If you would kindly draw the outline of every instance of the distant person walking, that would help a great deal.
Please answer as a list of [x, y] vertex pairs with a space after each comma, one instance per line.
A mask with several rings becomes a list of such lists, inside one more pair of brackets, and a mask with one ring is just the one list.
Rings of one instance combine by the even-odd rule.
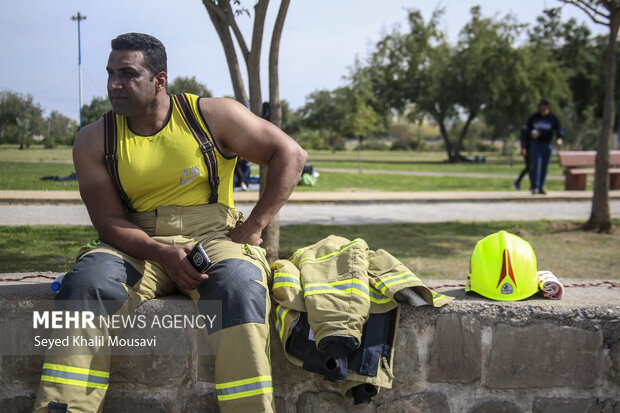
[[531, 116], [526, 124], [530, 139], [530, 173], [532, 184], [531, 190], [532, 194], [546, 194], [544, 188], [548, 167], [553, 149], [553, 144], [554, 132], [557, 137], [557, 144], [561, 147], [564, 133], [559, 120], [555, 114], [550, 111], [550, 103], [548, 99], [543, 98], [538, 101], [538, 111]]
[[526, 123], [521, 128], [520, 138], [521, 154], [523, 156], [525, 165], [523, 169], [520, 173], [517, 179], [513, 184], [514, 188], [517, 190], [521, 190], [521, 181], [527, 173], [530, 181], [530, 191], [533, 186], [530, 172], [530, 141], [529, 130]]

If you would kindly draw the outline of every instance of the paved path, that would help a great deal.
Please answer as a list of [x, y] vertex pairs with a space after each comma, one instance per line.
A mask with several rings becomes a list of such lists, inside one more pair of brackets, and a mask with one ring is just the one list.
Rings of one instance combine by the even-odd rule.
[[[340, 202], [290, 203], [280, 211], [280, 220], [282, 225], [300, 224], [324, 224], [322, 225], [417, 222], [475, 221], [520, 220], [554, 219], [561, 220], [586, 220], [590, 216], [591, 200], [550, 200], [522, 200], [500, 201], [496, 200], [462, 201], [452, 200], [438, 201], [362, 202]], [[41, 204], [37, 205], [9, 204], [1, 204], [0, 209], [0, 225], [90, 225], [90, 220], [84, 206], [80, 204]], [[620, 199], [611, 199], [610, 204], [612, 217], [620, 219]], [[253, 203], [239, 202], [236, 207], [247, 216], [250, 213]]]

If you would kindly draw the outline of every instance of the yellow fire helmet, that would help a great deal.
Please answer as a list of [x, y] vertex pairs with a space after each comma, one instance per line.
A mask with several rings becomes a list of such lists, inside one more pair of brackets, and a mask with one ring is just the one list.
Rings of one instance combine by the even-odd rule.
[[538, 291], [537, 272], [537, 264], [534, 252], [530, 244], [519, 237], [505, 231], [500, 231], [484, 238], [477, 243], [472, 254], [470, 264], [470, 271], [465, 289], [469, 291], [473, 291], [483, 296], [494, 300], [505, 301], [517, 301], [530, 297]]

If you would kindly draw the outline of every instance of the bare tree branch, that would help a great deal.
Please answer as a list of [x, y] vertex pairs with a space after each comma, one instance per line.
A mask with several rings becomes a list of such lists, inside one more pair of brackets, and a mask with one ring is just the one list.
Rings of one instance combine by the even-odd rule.
[[[567, 4], [571, 4], [579, 8], [587, 14], [591, 19], [593, 21], [598, 24], [605, 25], [605, 26], [609, 25], [609, 21], [611, 16], [603, 13], [591, 5], [582, 1], [578, 0], [558, 0]], [[600, 17], [604, 17], [607, 21], [600, 20]]]
[[202, 1], [208, 12], [215, 14], [231, 28], [239, 45], [241, 52], [246, 62], [250, 53], [244, 38], [236, 22], [234, 13], [229, 0], [220, 0], [219, 4], [213, 0], [202, 0]]
[[222, 8], [218, 5], [212, 0], [203, 0], [203, 4], [207, 9], [209, 11], [217, 14], [222, 20], [226, 21], [226, 16]]
[[204, 4], [223, 46], [228, 65], [234, 92], [235, 98], [238, 101], [247, 104], [249, 100], [245, 88], [238, 61], [235, 47], [225, 16], [218, 12], [217, 8], [214, 6], [210, 7], [206, 4], [212, 1], [203, 0], [203, 4]]
[[232, 30], [239, 45], [242, 54], [247, 63], [250, 55], [250, 51], [248, 48], [244, 38], [236, 22], [234, 13], [230, 4], [229, 0], [225, 1], [226, 6], [224, 10], [226, 17], [225, 19]]

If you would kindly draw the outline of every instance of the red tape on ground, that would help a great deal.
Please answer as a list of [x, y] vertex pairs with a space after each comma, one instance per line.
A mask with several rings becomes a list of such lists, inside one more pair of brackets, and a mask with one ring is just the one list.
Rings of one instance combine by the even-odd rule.
[[0, 281], [21, 281], [25, 279], [38, 278], [43, 278], [52, 280], [56, 280], [56, 276], [49, 276], [41, 274], [36, 274], [38, 275], [29, 275], [23, 276], [19, 278], [10, 278], [0, 279]]
[[[595, 287], [607, 285], [611, 288], [620, 288], [620, 282], [606, 281], [595, 283], [576, 283], [564, 285], [564, 287], [568, 288], [573, 287]], [[29, 275], [23, 276], [19, 278], [8, 278], [0, 279], [0, 281], [7, 281], [16, 282], [21, 281], [27, 279], [38, 278], [42, 278], [51, 280], [55, 280], [57, 276], [51, 276], [40, 274], [35, 275]], [[430, 290], [434, 290], [444, 288], [465, 287], [465, 284], [445, 284], [438, 286], [428, 287]]]

